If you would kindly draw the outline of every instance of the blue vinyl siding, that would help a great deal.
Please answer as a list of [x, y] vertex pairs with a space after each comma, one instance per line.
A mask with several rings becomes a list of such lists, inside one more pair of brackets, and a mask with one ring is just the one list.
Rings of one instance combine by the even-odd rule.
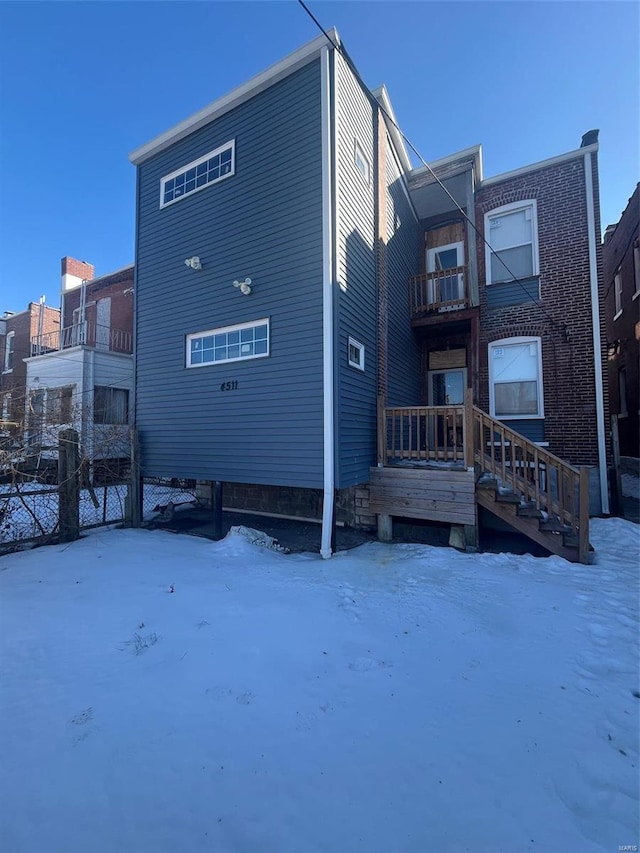
[[[376, 445], [377, 331], [376, 268], [374, 246], [375, 223], [374, 118], [372, 105], [342, 58], [336, 53], [337, 155], [337, 317], [338, 321], [336, 383], [337, 402], [336, 433], [337, 456], [336, 487], [341, 488], [368, 481], [370, 467], [375, 461]], [[365, 371], [348, 366], [347, 344], [349, 334], [365, 345]], [[355, 164], [355, 146], [357, 142], [370, 164], [370, 180], [366, 182]]]
[[531, 441], [536, 442], [541, 442], [545, 441], [545, 421], [541, 418], [534, 419], [530, 418], [527, 419], [508, 419], [503, 422], [509, 428], [517, 432]]
[[512, 281], [486, 285], [487, 305], [488, 309], [514, 306], [536, 302], [540, 299], [540, 293], [539, 278], [536, 276], [531, 278], [518, 281]]
[[[145, 474], [291, 486], [321, 487], [323, 454], [321, 109], [319, 60], [314, 60], [284, 79], [143, 163], [138, 169], [136, 378], [137, 382], [136, 420], [140, 431], [143, 465]], [[259, 359], [187, 369], [185, 358], [185, 341], [187, 334], [262, 319], [270, 320], [270, 356]], [[234, 138], [235, 142], [235, 175], [160, 209], [160, 181], [164, 176]], [[252, 278], [252, 293], [246, 297], [233, 287], [234, 279]], [[204, 269], [193, 271], [183, 261], [199, 255]], [[237, 380], [237, 390], [221, 391], [221, 383]]]
[[386, 160], [387, 192], [387, 265], [388, 287], [388, 390], [387, 401], [389, 406], [418, 405], [421, 399], [421, 360], [420, 345], [411, 327], [409, 311], [408, 286], [409, 277], [418, 274], [423, 233], [402, 185], [403, 179], [388, 138]]

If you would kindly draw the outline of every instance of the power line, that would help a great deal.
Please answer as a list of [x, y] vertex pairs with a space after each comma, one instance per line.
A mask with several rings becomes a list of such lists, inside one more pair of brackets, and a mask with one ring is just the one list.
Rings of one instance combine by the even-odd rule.
[[494, 250], [475, 224], [459, 204], [415, 146], [380, 102], [375, 97], [363, 80], [357, 68], [342, 43], [336, 45], [314, 15], [302, 0], [296, 0], [313, 21], [334, 49], [338, 50], [346, 62], [370, 101], [375, 107], [380, 109], [389, 122], [394, 126], [404, 141], [416, 155], [422, 164], [445, 193], [468, 224], [472, 227], [476, 234], [493, 255], [498, 258], [500, 262], [512, 277], [514, 283], [519, 285], [529, 300], [547, 317], [550, 324], [557, 327], [558, 325], [554, 318], [549, 314], [539, 301], [530, 294], [523, 281], [514, 274], [499, 254]]

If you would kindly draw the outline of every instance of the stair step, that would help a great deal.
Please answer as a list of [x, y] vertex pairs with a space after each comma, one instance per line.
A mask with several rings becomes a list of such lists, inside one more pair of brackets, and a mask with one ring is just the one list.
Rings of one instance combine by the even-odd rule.
[[514, 505], [520, 505], [521, 500], [519, 496], [515, 493], [511, 492], [502, 493], [498, 491], [495, 495], [496, 502], [513, 504]]
[[482, 489], [493, 490], [497, 490], [498, 486], [497, 480], [494, 478], [483, 473], [476, 482], [476, 488]]
[[560, 519], [554, 518], [539, 521], [539, 529], [544, 532], [567, 534], [572, 534], [574, 529], [570, 526], [561, 522]]
[[543, 519], [542, 513], [535, 504], [521, 504], [517, 509], [517, 514], [522, 517], [536, 519]]

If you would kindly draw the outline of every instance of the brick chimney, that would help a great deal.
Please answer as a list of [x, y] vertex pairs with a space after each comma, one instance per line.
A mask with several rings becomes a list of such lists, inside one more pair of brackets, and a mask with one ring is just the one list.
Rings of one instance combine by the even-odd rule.
[[61, 259], [61, 294], [81, 285], [83, 280], [89, 281], [94, 278], [94, 266], [86, 262], [77, 260], [70, 257], [66, 256]]

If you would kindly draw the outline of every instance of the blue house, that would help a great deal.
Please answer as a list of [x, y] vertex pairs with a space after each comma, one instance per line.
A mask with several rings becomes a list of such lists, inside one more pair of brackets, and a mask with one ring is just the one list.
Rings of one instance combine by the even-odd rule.
[[[466, 545], [477, 545], [478, 513], [489, 512], [567, 559], [587, 560], [589, 488], [606, 512], [605, 392], [598, 321], [601, 286], [597, 249], [597, 131], [586, 135], [579, 150], [484, 180], [479, 145], [413, 170], [385, 88], [367, 90], [333, 29], [130, 154], [137, 169], [135, 370], [136, 408], [144, 475], [194, 480], [207, 492], [212, 483], [224, 484], [225, 506], [322, 520], [322, 556], [329, 557], [334, 520], [361, 526], [377, 523], [382, 538], [390, 537], [392, 517], [418, 518], [457, 525]], [[566, 292], [575, 293], [571, 318], [566, 318]], [[560, 238], [571, 241], [572, 254], [560, 251]]]

